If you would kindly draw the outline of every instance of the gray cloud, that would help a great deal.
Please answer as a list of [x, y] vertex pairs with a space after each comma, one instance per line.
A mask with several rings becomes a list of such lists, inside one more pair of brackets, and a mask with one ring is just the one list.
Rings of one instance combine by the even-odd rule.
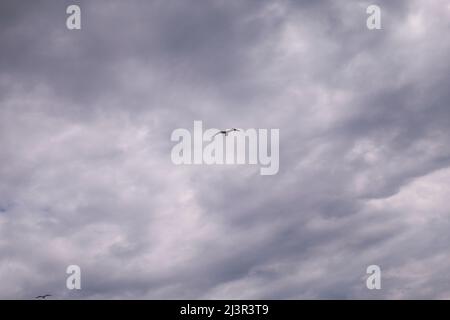
[[[381, 1], [383, 30], [369, 31], [365, 26], [367, 1], [214, 1], [132, 1], [76, 1], [82, 8], [82, 31], [68, 31], [65, 27], [65, 7], [74, 1], [1, 1], [0, 8], [0, 163], [0, 298], [25, 299], [50, 291], [57, 298], [77, 299], [114, 298], [250, 298], [290, 299], [301, 298], [450, 298], [450, 289], [445, 273], [449, 266], [448, 244], [449, 215], [447, 203], [450, 156], [449, 129], [449, 42], [444, 35], [449, 26], [450, 10], [445, 1]], [[260, 176], [256, 166], [174, 166], [170, 159], [170, 133], [177, 128], [192, 128], [194, 120], [202, 120], [205, 127], [280, 128], [280, 172], [274, 176]], [[382, 266], [382, 290], [376, 292], [365, 289], [366, 268], [370, 263]], [[82, 290], [76, 292], [65, 289], [66, 267], [73, 263], [82, 267]]]

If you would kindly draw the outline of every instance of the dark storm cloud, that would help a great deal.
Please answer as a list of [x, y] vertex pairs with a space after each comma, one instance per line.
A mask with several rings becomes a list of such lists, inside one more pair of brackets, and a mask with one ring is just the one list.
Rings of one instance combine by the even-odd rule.
[[[46, 291], [62, 298], [449, 298], [450, 290], [442, 279], [448, 264], [448, 211], [447, 206], [450, 153], [449, 140], [449, 42], [443, 35], [449, 24], [450, 10], [445, 1], [376, 1], [382, 8], [382, 30], [370, 31], [365, 27], [367, 1], [133, 1], [3, 1], [0, 5], [0, 161], [0, 276], [2, 283], [0, 298], [29, 298]], [[280, 172], [275, 176], [260, 176], [255, 166], [174, 166], [170, 160], [170, 133], [181, 126], [192, 130], [193, 120], [203, 120], [205, 127], [280, 128]], [[67, 265], [76, 263], [82, 267], [82, 290], [74, 293], [64, 289]], [[380, 264], [383, 274], [383, 290], [375, 292], [365, 289], [366, 266]], [[66, 5], [78, 2], [82, 9], [82, 31], [65, 30]]]

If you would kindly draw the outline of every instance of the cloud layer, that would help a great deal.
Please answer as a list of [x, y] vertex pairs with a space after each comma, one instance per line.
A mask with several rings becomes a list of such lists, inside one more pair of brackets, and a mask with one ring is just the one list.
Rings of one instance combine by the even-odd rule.
[[[370, 31], [366, 27], [368, 1], [183, 1], [5, 1], [0, 4], [0, 278], [0, 299], [27, 299], [46, 292], [63, 299], [125, 298], [150, 299], [244, 298], [253, 299], [343, 298], [421, 298], [450, 299], [449, 209], [450, 153], [450, 42], [446, 35], [450, 22], [450, 7], [446, 1], [376, 1], [382, 10], [382, 30]], [[194, 120], [202, 120], [207, 128], [280, 128], [280, 172], [274, 176], [260, 176], [256, 166], [174, 166], [170, 158], [170, 133], [177, 128], [192, 128]], [[66, 6], [77, 2], [82, 8], [82, 31], [70, 31], [65, 28]], [[66, 266], [76, 264], [82, 268], [82, 291], [70, 291], [65, 288]], [[382, 270], [382, 290], [368, 290], [365, 285], [367, 265], [378, 264]]]

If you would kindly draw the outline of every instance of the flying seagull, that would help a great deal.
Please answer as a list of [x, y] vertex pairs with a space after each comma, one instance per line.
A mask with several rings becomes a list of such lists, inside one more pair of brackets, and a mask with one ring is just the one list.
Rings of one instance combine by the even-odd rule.
[[47, 299], [45, 298], [50, 297], [53, 295], [47, 294], [46, 295], [36, 296], [35, 299]]
[[225, 136], [229, 135], [228, 134], [228, 133], [236, 131], [240, 131], [239, 129], [233, 128], [231, 129], [225, 130], [221, 130], [214, 135], [213, 138], [217, 135], [222, 134]]

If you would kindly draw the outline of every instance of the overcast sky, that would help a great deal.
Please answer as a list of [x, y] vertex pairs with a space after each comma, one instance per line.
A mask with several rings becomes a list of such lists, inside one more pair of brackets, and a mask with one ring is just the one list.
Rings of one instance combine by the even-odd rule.
[[[450, 299], [450, 50], [450, 5], [447, 0], [345, 1], [326, 0], [160, 1], [131, 0], [62, 1], [0, 0], [0, 299], [28, 299], [47, 292], [57, 299], [190, 299], [409, 298]], [[205, 128], [280, 128], [280, 169], [277, 175], [261, 176], [255, 165], [204, 166], [174, 165], [171, 160], [171, 132], [178, 127], [192, 130], [194, 120], [202, 120]], [[72, 32], [66, 28], [66, 6], [79, 3], [82, 11], [82, 30]], [[74, 263], [82, 267], [82, 290], [66, 290], [66, 267]], [[382, 290], [366, 289], [366, 268], [373, 263], [382, 269]], [[368, 30], [366, 9], [372, 3], [382, 7], [382, 30]]]

